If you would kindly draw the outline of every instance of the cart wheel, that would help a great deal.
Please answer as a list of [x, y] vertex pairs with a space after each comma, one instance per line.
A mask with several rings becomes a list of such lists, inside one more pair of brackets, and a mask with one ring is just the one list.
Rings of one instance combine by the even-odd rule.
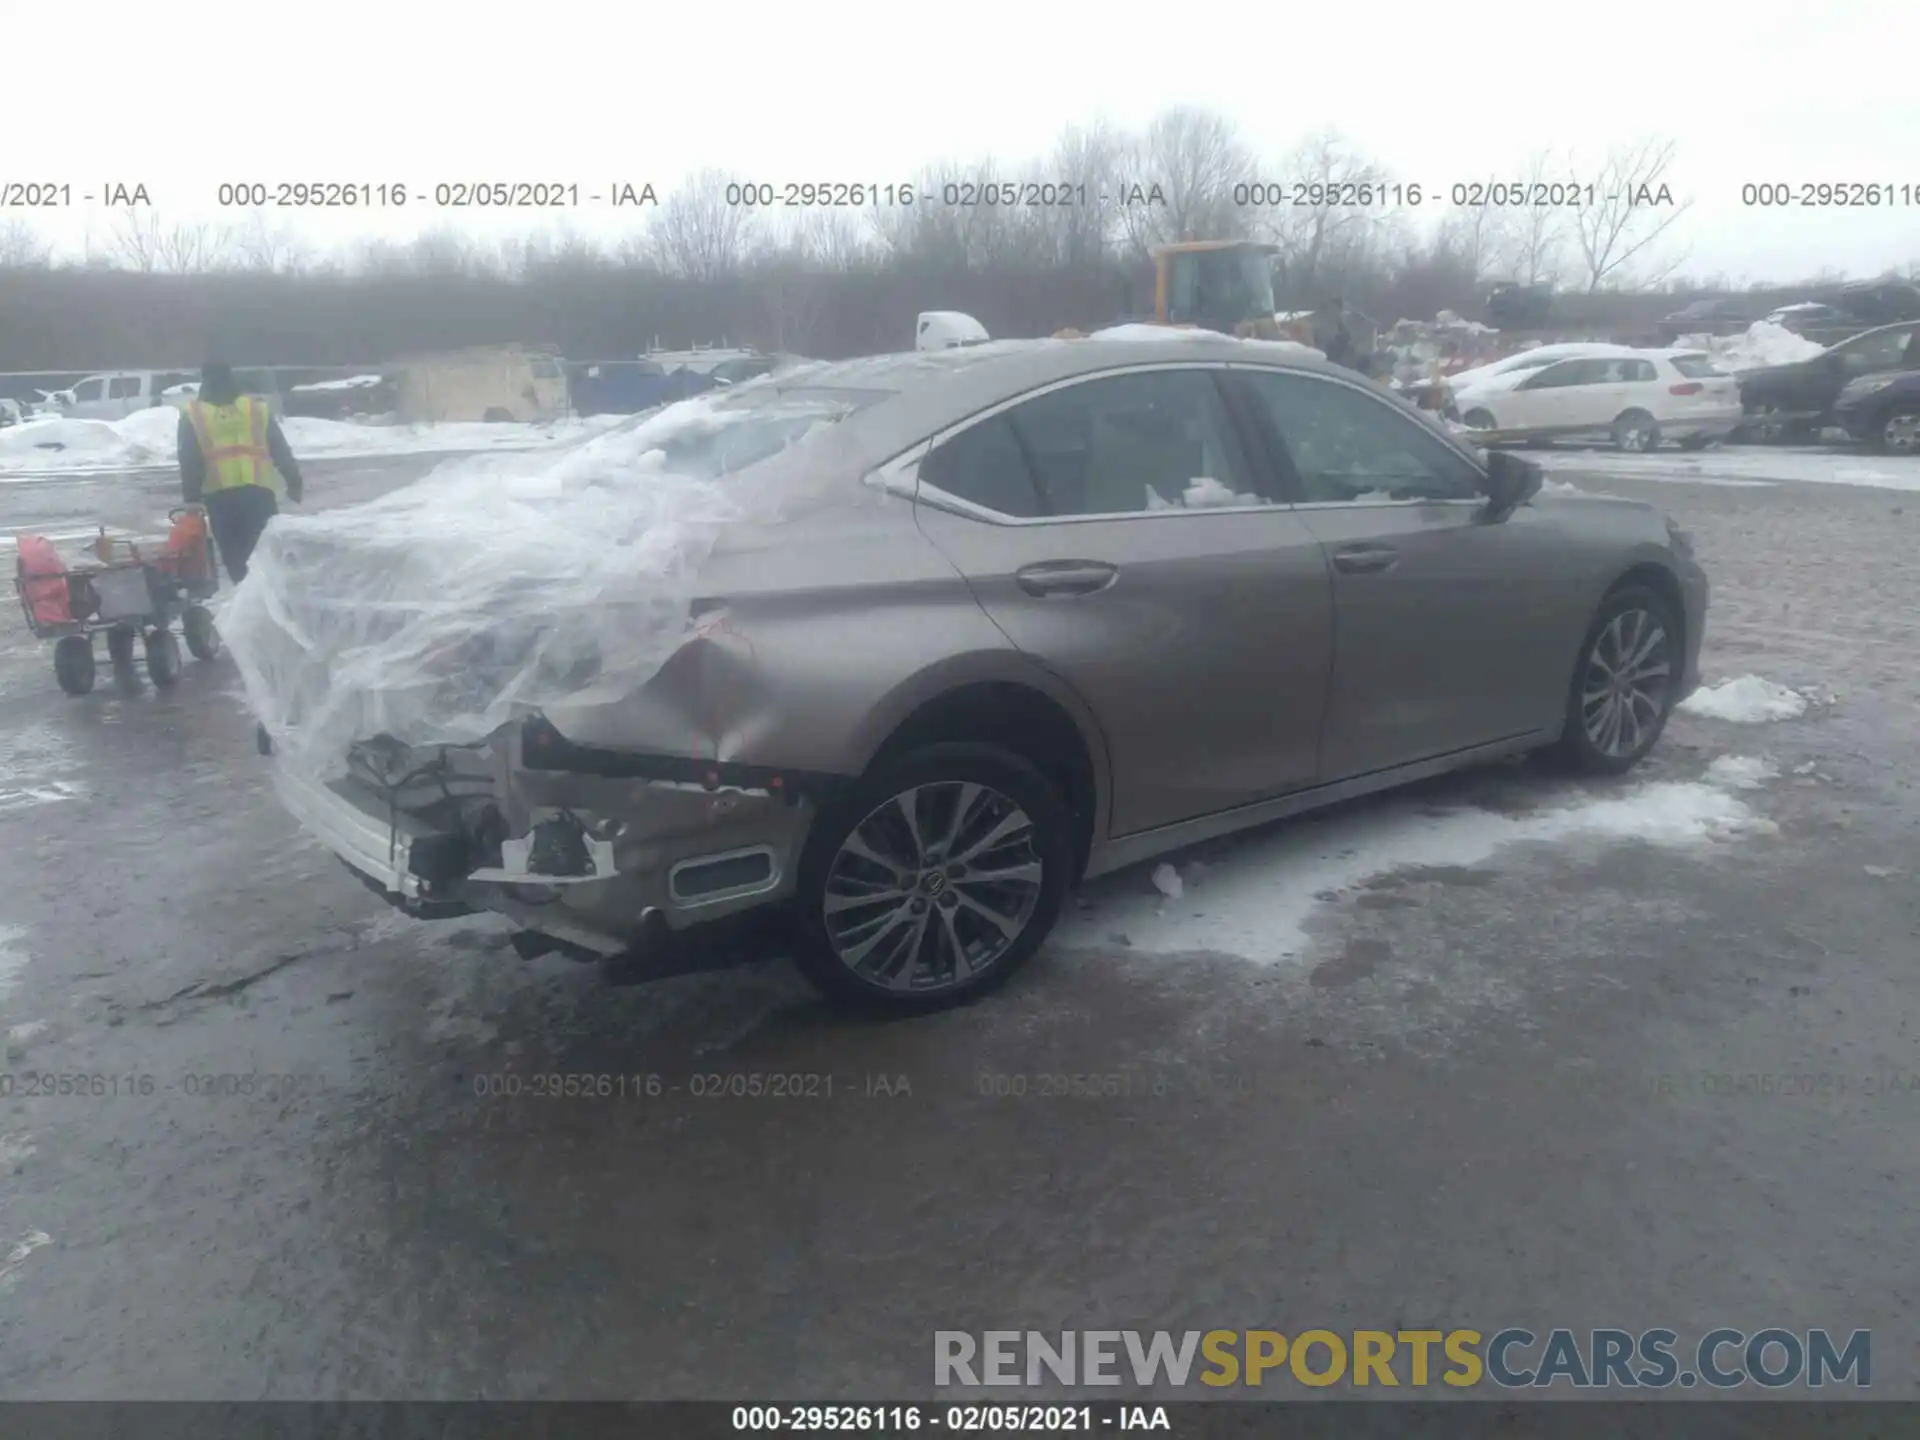
[[186, 610], [183, 617], [183, 627], [186, 646], [195, 658], [204, 661], [215, 660], [222, 652], [222, 642], [214, 623], [211, 612], [205, 606], [193, 605]]
[[117, 669], [128, 667], [133, 663], [136, 632], [127, 628], [115, 628], [107, 632], [107, 647], [110, 663]]
[[62, 689], [70, 695], [82, 695], [91, 691], [95, 682], [97, 667], [90, 637], [82, 635], [69, 635], [58, 640], [53, 651], [56, 676]]
[[156, 687], [166, 687], [178, 682], [182, 669], [179, 642], [170, 629], [155, 628], [148, 631], [145, 638], [146, 664], [150, 678]]

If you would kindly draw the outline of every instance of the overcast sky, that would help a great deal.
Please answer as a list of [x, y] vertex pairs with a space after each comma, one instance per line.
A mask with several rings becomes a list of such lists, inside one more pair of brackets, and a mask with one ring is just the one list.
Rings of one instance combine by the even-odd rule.
[[[1825, 7], [1771, 0], [1612, 0], [1599, 4], [1281, 4], [1142, 5], [759, 3], [679, 6], [563, 0], [482, 5], [352, 0], [298, 6], [166, 7], [98, 0], [81, 13], [0, 0], [0, 116], [8, 141], [0, 179], [70, 182], [75, 208], [27, 215], [74, 254], [112, 218], [78, 198], [110, 181], [145, 183], [163, 220], [214, 219], [221, 181], [399, 181], [417, 193], [405, 210], [292, 214], [317, 248], [368, 232], [402, 238], [438, 226], [529, 228], [540, 216], [437, 211], [417, 197], [440, 182], [549, 179], [600, 189], [622, 179], [667, 189], [692, 170], [718, 165], [758, 180], [892, 181], [937, 158], [1021, 161], [1045, 152], [1063, 127], [1098, 119], [1135, 127], [1172, 104], [1202, 104], [1233, 118], [1260, 153], [1278, 158], [1307, 131], [1333, 125], [1400, 178], [1434, 188], [1515, 170], [1540, 147], [1572, 152], [1571, 178], [1584, 179], [1609, 147], [1652, 133], [1679, 142], [1674, 189], [1694, 207], [1674, 232], [1688, 274], [1793, 279], [1827, 268], [1870, 274], [1920, 258], [1920, 0], [1837, 0]], [[1743, 209], [1742, 184], [1877, 181], [1893, 188], [1893, 204], [1874, 209]], [[617, 236], [632, 215], [587, 205], [567, 216], [578, 228]]]

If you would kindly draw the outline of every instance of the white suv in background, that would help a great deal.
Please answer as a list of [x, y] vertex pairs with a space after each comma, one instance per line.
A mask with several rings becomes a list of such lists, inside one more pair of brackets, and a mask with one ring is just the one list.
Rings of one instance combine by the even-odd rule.
[[1709, 354], [1694, 350], [1642, 350], [1571, 357], [1529, 370], [1506, 372], [1453, 391], [1462, 422], [1489, 441], [1610, 438], [1622, 450], [1647, 451], [1670, 439], [1691, 450], [1728, 436], [1740, 425], [1743, 414], [1736, 380], [1715, 367]]

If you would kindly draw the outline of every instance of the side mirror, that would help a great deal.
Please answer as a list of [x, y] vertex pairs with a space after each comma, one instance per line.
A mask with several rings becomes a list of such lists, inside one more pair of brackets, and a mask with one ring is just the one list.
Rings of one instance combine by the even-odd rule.
[[1532, 498], [1541, 489], [1544, 472], [1537, 463], [1503, 450], [1488, 450], [1486, 454], [1486, 476], [1483, 489], [1489, 500], [1481, 518], [1491, 521], [1501, 520]]

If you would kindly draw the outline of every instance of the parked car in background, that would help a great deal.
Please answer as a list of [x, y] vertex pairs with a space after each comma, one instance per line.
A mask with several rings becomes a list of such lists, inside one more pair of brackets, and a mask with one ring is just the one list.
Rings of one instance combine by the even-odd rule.
[[1908, 282], [1884, 280], [1851, 283], [1842, 287], [1838, 300], [1839, 309], [1869, 325], [1880, 325], [1920, 319], [1920, 289]]
[[1457, 393], [1476, 388], [1498, 377], [1511, 377], [1512, 383], [1532, 371], [1568, 357], [1592, 355], [1627, 355], [1635, 353], [1634, 347], [1604, 342], [1550, 342], [1484, 364], [1460, 370], [1447, 377], [1447, 382]]
[[[1540, 468], [1510, 453], [1478, 453], [1350, 371], [1277, 347], [1187, 335], [1162, 341], [1015, 342], [851, 361], [726, 395], [658, 437], [669, 469], [704, 477], [753, 470], [762, 494], [815, 495], [823, 502], [723, 530], [690, 585], [706, 627], [625, 699], [553, 703], [470, 747], [436, 746], [438, 769], [392, 738], [366, 734], [350, 777], [324, 783], [275, 760], [275, 787], [294, 817], [388, 899], [415, 914], [499, 909], [533, 938], [609, 954], [658, 945], [749, 909], [791, 914], [794, 958], [831, 997], [899, 1013], [987, 991], [1037, 952], [1077, 882], [1198, 842], [1473, 763], [1543, 749], [1576, 769], [1617, 774], [1641, 761], [1696, 680], [1708, 585], [1682, 532], [1642, 501], [1540, 494]], [[720, 757], [687, 718], [720, 713], [727, 737]], [[300, 554], [315, 575], [351, 560], [315, 543]], [[722, 685], [752, 712], [714, 709]], [[381, 605], [445, 602], [383, 591]]]
[[1551, 323], [1553, 311], [1553, 287], [1549, 285], [1522, 285], [1511, 282], [1502, 282], [1495, 285], [1486, 302], [1487, 322], [1500, 329], [1511, 330], [1538, 329]]
[[1751, 301], [1737, 298], [1714, 298], [1694, 301], [1660, 320], [1658, 330], [1662, 343], [1671, 346], [1685, 336], [1699, 334], [1716, 336], [1736, 334], [1745, 330], [1756, 316]]
[[1762, 317], [1764, 321], [1798, 334], [1807, 329], [1816, 329], [1849, 323], [1849, 317], [1836, 306], [1815, 302], [1796, 302], [1770, 311]]
[[19, 401], [9, 398], [0, 398], [0, 429], [23, 424], [28, 417], [28, 411]]
[[163, 391], [193, 379], [189, 371], [147, 371], [105, 372], [85, 377], [70, 388], [74, 401], [67, 412], [76, 418], [118, 420], [137, 412], [163, 403]]
[[1920, 454], [1920, 368], [1863, 376], [1847, 382], [1833, 406], [1833, 419], [1854, 440], [1867, 443], [1884, 452], [1896, 454]]
[[1689, 350], [1643, 350], [1573, 356], [1534, 369], [1491, 377], [1483, 384], [1454, 392], [1463, 424], [1485, 433], [1489, 441], [1579, 439], [1607, 436], [1622, 450], [1647, 451], [1670, 439], [1691, 450], [1724, 438], [1740, 426], [1742, 415], [1737, 381], [1716, 369], [1708, 353]]
[[1745, 428], [1755, 439], [1772, 442], [1806, 438], [1833, 421], [1834, 406], [1849, 383], [1862, 377], [1920, 368], [1920, 321], [1879, 327], [1856, 334], [1805, 360], [1740, 372], [1737, 377]]

